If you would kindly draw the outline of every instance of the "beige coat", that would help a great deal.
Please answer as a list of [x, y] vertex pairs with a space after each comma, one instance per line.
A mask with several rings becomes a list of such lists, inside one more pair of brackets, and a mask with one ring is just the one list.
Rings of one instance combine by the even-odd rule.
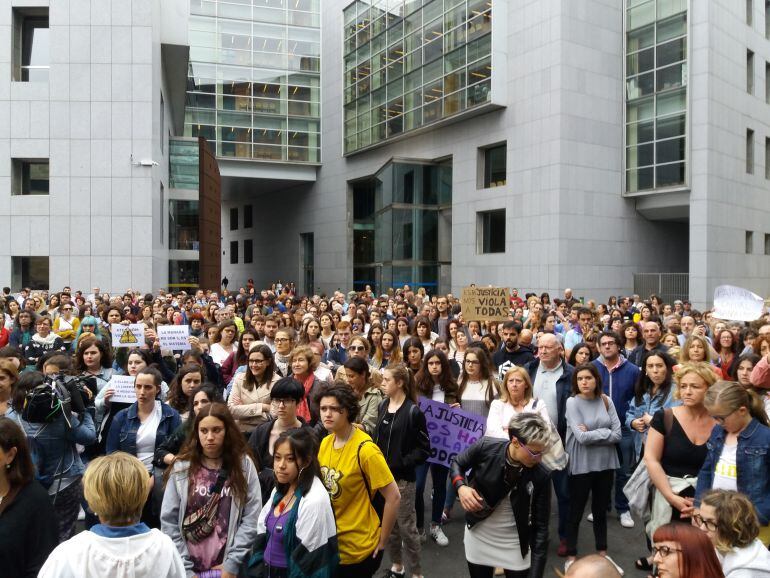
[[245, 372], [242, 372], [235, 376], [230, 396], [227, 403], [230, 411], [241, 431], [248, 433], [252, 431], [259, 425], [269, 419], [269, 411], [265, 412], [262, 404], [271, 404], [270, 391], [275, 383], [281, 377], [275, 372], [270, 384], [266, 384], [255, 388], [250, 391], [244, 386]]

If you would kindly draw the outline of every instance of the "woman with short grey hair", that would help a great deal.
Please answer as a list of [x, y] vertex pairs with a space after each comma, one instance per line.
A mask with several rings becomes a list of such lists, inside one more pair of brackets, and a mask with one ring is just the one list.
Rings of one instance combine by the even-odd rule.
[[551, 442], [551, 426], [537, 413], [520, 413], [513, 416], [508, 425], [508, 440], [483, 437], [455, 458], [452, 464], [451, 480], [466, 511], [465, 552], [471, 578], [492, 578], [495, 566], [504, 568], [506, 578], [543, 577], [547, 553], [548, 525], [550, 513], [550, 472], [540, 464], [543, 453], [549, 449]]

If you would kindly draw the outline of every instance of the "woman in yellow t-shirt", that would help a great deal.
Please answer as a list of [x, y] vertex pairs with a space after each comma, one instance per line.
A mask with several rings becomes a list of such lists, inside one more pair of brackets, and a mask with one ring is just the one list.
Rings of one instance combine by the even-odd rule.
[[[368, 435], [352, 425], [358, 411], [358, 401], [350, 386], [343, 384], [337, 384], [321, 389], [317, 398], [322, 422], [329, 434], [321, 443], [319, 454], [322, 480], [330, 496], [336, 520], [340, 562], [338, 578], [371, 578], [380, 566], [389, 535], [394, 525], [400, 500], [400, 493], [381, 451]], [[371, 500], [376, 491], [381, 494], [385, 502], [381, 522]]]

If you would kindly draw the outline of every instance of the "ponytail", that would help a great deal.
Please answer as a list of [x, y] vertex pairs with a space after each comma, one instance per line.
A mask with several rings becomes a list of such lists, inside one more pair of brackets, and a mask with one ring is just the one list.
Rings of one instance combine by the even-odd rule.
[[741, 407], [746, 407], [752, 417], [766, 427], [770, 427], [770, 422], [765, 410], [763, 401], [758, 394], [753, 391], [745, 389], [738, 383], [725, 381], [718, 381], [709, 388], [707, 392], [704, 404], [707, 408], [718, 406], [722, 407], [726, 411], [733, 412], [737, 410]]

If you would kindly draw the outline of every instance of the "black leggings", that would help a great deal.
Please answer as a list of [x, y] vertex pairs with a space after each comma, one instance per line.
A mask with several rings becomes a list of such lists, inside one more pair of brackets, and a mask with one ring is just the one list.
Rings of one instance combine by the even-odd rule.
[[[494, 568], [490, 566], [477, 565], [467, 561], [470, 578], [493, 578], [494, 572]], [[517, 571], [505, 569], [504, 572], [506, 578], [527, 578], [529, 575], [529, 569], [525, 570]]]
[[567, 531], [567, 556], [576, 556], [578, 532], [580, 524], [589, 495], [591, 496], [591, 512], [594, 518], [593, 525], [596, 551], [603, 551], [607, 550], [607, 509], [611, 502], [614, 470], [604, 470], [569, 476], [570, 506]]

